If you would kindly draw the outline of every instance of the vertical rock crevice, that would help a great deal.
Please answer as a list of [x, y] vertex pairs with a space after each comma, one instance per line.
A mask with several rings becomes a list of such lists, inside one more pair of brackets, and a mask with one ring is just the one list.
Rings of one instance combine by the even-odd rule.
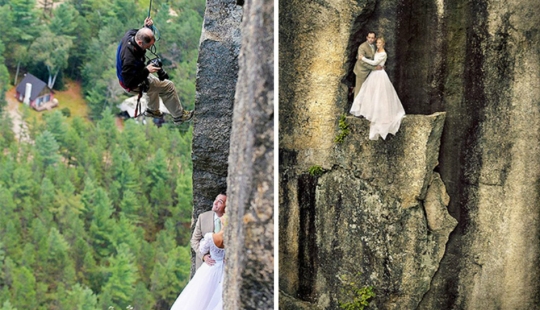
[[317, 250], [316, 239], [317, 233], [315, 225], [316, 210], [315, 205], [316, 204], [315, 193], [318, 178], [314, 176], [303, 174], [298, 179], [298, 190], [297, 197], [298, 197], [300, 226], [298, 239], [303, 241], [299, 243], [298, 260], [299, 264], [298, 269], [299, 278], [298, 297], [303, 300], [313, 300], [314, 296], [314, 289], [313, 285], [317, 271]]
[[223, 301], [224, 309], [274, 309], [274, 303], [274, 164], [274, 60], [273, 1], [268, 0], [245, 1], [243, 6], [242, 29], [242, 45], [238, 61], [239, 67], [230, 144], [230, 150], [227, 182], [228, 186], [228, 224], [226, 228], [225, 241], [227, 256], [225, 270]]
[[223, 309], [274, 309], [274, 260], [273, 256], [274, 216], [273, 212], [274, 138], [273, 1], [263, 0], [244, 1], [230, 0], [207, 0], [199, 51], [193, 141], [193, 192], [194, 198], [193, 225], [199, 214], [211, 209], [213, 200], [218, 193], [227, 190], [228, 199], [226, 212], [228, 220], [225, 231], [226, 256], [223, 289]]

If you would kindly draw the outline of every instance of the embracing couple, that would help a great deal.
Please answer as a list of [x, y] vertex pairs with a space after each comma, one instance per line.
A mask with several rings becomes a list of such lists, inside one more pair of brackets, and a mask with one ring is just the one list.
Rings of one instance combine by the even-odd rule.
[[362, 116], [371, 122], [370, 128], [369, 139], [376, 140], [381, 136], [384, 140], [389, 132], [394, 135], [399, 129], [401, 121], [405, 114], [402, 104], [384, 68], [385, 63], [387, 59], [387, 54], [384, 48], [385, 42], [383, 37], [376, 38], [376, 34], [370, 31], [367, 35], [366, 42], [362, 43], [358, 49], [357, 60], [354, 67], [354, 72], [356, 76], [356, 83], [354, 91], [355, 97], [351, 108], [350, 113], [358, 117]]
[[199, 215], [191, 240], [191, 245], [196, 254], [196, 264], [197, 270], [195, 274], [172, 306], [171, 310], [222, 310], [223, 306], [222, 297], [222, 292], [224, 263], [225, 251], [223, 241], [223, 237], [226, 221], [225, 211], [227, 198], [226, 194], [219, 194], [215, 199], [212, 209]]

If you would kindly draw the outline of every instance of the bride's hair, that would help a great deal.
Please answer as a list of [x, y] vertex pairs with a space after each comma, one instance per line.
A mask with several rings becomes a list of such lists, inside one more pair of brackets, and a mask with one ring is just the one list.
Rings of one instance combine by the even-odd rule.
[[377, 38], [377, 41], [380, 40], [382, 41], [383, 45], [385, 45], [385, 40], [383, 36], [381, 36]]

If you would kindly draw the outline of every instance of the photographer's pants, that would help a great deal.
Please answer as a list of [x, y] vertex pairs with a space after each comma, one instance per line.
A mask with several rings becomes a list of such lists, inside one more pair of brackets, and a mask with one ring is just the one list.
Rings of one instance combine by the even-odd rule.
[[155, 75], [149, 74], [148, 78], [149, 86], [147, 93], [148, 97], [148, 108], [152, 110], [159, 110], [159, 97], [161, 97], [165, 106], [173, 117], [178, 117], [182, 116], [184, 110], [181, 104], [173, 83], [169, 80], [160, 81]]

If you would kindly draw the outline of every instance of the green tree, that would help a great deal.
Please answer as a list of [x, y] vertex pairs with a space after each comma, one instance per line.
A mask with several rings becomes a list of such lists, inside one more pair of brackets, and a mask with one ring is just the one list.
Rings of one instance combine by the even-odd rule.
[[66, 227], [78, 219], [78, 215], [84, 211], [84, 205], [81, 200], [81, 197], [75, 193], [75, 188], [69, 180], [64, 180], [64, 185], [56, 190], [55, 200], [54, 207], [50, 208], [51, 213], [55, 216], [55, 220], [58, 224], [60, 228]]
[[106, 192], [103, 188], [97, 188], [93, 208], [92, 220], [90, 226], [90, 237], [96, 251], [100, 258], [104, 258], [108, 257], [114, 252], [112, 234], [114, 229], [115, 221], [111, 217], [114, 211]]
[[129, 248], [126, 244], [121, 244], [118, 248], [118, 254], [108, 259], [108, 266], [103, 268], [107, 278], [107, 279], [103, 288], [103, 297], [100, 301], [101, 306], [106, 309], [109, 305], [120, 309], [124, 309], [130, 304], [135, 292], [135, 284], [138, 279], [137, 273], [137, 269], [134, 263], [135, 259]]
[[9, 74], [6, 66], [5, 65], [5, 60], [3, 56], [2, 55], [4, 52], [5, 48], [3, 43], [1, 39], [0, 40], [0, 115], [3, 114], [2, 112], [7, 103], [5, 99], [5, 94], [8, 89], [9, 85]]
[[19, 259], [22, 255], [21, 241], [20, 234], [21, 236], [20, 222], [12, 220], [6, 223], [2, 230], [4, 235], [3, 239], [4, 249], [7, 254], [11, 257], [15, 259]]
[[47, 255], [45, 263], [44, 261], [45, 275], [47, 280], [46, 282], [51, 284], [53, 287], [61, 283], [67, 286], [71, 286], [74, 282], [75, 279], [74, 264], [69, 254], [70, 252], [70, 247], [60, 232], [56, 228], [52, 228], [49, 233], [47, 240]]
[[178, 247], [174, 238], [174, 228], [172, 223], [168, 223], [168, 229], [161, 230], [158, 235], [156, 243], [157, 248], [156, 255], [156, 263], [151, 276], [151, 290], [154, 297], [158, 303], [164, 303], [170, 306], [177, 296], [185, 286], [189, 280], [189, 276], [191, 261], [191, 253], [189, 247]]
[[47, 227], [47, 223], [43, 223], [43, 221], [36, 217], [32, 222], [31, 227], [29, 232], [30, 236], [30, 243], [34, 246], [35, 252], [35, 261], [39, 263], [40, 262], [46, 262], [48, 255], [48, 242], [49, 230]]
[[[7, 148], [15, 142], [15, 137], [14, 133], [12, 129], [13, 124], [11, 119], [8, 113], [2, 113], [2, 108], [0, 108], [0, 150]], [[0, 153], [0, 160], [4, 156], [2, 151]], [[3, 84], [6, 85], [8, 84]]]
[[13, 268], [13, 282], [11, 286], [11, 290], [12, 296], [11, 300], [14, 302], [14, 306], [21, 309], [37, 309], [36, 286], [36, 281], [31, 270], [24, 266], [17, 268], [18, 267]]
[[9, 300], [5, 300], [5, 301], [2, 306], [2, 308], [0, 308], [0, 310], [17, 310], [17, 308], [13, 307]]
[[71, 290], [67, 292], [67, 297], [61, 304], [61, 309], [87, 310], [95, 310], [97, 307], [97, 297], [92, 290], [77, 283], [73, 286]]
[[31, 52], [35, 61], [43, 63], [46, 67], [49, 75], [47, 84], [52, 90], [59, 72], [67, 67], [69, 54], [69, 50], [71, 49], [73, 42], [73, 38], [65, 35], [58, 35], [54, 33], [48, 28], [44, 28], [39, 37], [32, 44], [29, 51]]
[[138, 224], [141, 220], [141, 216], [139, 215], [139, 211], [141, 207], [138, 196], [129, 189], [125, 191], [120, 204], [120, 208], [125, 216], [134, 223]]
[[140, 194], [139, 176], [139, 172], [137, 168], [127, 152], [116, 149], [112, 157], [113, 162], [112, 166], [113, 172], [113, 179], [110, 191], [115, 194], [112, 199], [116, 205], [119, 205], [123, 198], [126, 191], [130, 191], [135, 194]]
[[10, 0], [9, 3], [11, 7], [11, 11], [13, 12], [13, 25], [15, 25], [16, 37], [14, 38], [19, 38], [19, 42], [31, 42], [34, 38], [37, 33], [37, 26], [36, 24], [38, 13], [36, 9], [36, 0]]
[[77, 32], [78, 25], [77, 21], [79, 16], [79, 13], [72, 4], [66, 3], [62, 3], [54, 10], [54, 14], [49, 24], [49, 29], [54, 33], [61, 35], [74, 36]]
[[45, 129], [51, 133], [60, 146], [66, 148], [70, 146], [66, 144], [66, 139], [67, 133], [69, 128], [66, 122], [66, 117], [64, 117], [60, 111], [56, 110], [51, 113], [46, 115], [45, 119], [46, 127]]
[[58, 163], [60, 160], [60, 155], [58, 154], [59, 146], [57, 142], [52, 133], [46, 130], [36, 137], [36, 146], [37, 154], [41, 160], [44, 167]]
[[151, 293], [143, 282], [138, 282], [136, 285], [134, 295], [131, 302], [131, 306], [135, 309], [152, 309], [155, 304], [155, 301]]

